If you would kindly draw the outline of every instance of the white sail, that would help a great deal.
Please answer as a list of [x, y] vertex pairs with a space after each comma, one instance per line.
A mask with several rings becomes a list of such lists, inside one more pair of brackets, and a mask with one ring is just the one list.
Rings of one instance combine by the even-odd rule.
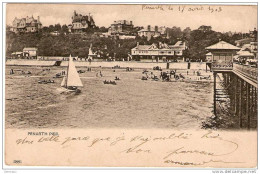
[[83, 85], [81, 81], [78, 73], [76, 69], [75, 65], [71, 56], [70, 56], [67, 75], [66, 83], [67, 81], [66, 87], [72, 86], [77, 87], [82, 87]]
[[93, 55], [93, 53], [91, 47], [89, 49], [89, 55]]
[[61, 83], [62, 88], [63, 87], [66, 87], [66, 77], [63, 77], [63, 79]]

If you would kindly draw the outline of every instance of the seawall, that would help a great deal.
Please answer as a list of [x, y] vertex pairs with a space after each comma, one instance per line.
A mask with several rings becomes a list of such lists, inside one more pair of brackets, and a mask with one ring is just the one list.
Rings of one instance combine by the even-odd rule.
[[[101, 62], [92, 62], [74, 61], [75, 65], [78, 67], [98, 67], [111, 68], [115, 66], [120, 66], [120, 68], [124, 68], [128, 67], [133, 68], [147, 69], [151, 69], [156, 66], [158, 66], [164, 69], [166, 69], [167, 65], [167, 63], [159, 63], [143, 62], [131, 61], [129, 62], [125, 61]], [[7, 60], [6, 63], [7, 66], [54, 66], [56, 62], [57, 61], [50, 61], [30, 60]], [[188, 69], [188, 63], [186, 62], [173, 62], [169, 64], [169, 68], [172, 69]], [[191, 62], [190, 65], [190, 69], [201, 69], [201, 70], [206, 68], [206, 63], [204, 62]], [[62, 61], [60, 65], [61, 66], [63, 67], [68, 65], [68, 61]]]

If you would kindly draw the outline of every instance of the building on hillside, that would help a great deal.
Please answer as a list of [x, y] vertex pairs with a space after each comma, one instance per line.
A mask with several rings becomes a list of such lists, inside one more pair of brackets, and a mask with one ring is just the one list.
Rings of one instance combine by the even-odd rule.
[[148, 38], [149, 39], [152, 37], [159, 37], [161, 34], [159, 31], [157, 26], [154, 27], [154, 28], [149, 25], [145, 28], [143, 30], [142, 28], [139, 32], [138, 30], [138, 34], [140, 37], [144, 37], [143, 36]]
[[24, 48], [23, 51], [23, 56], [26, 58], [37, 58], [37, 54], [38, 50], [37, 48]]
[[149, 45], [139, 45], [139, 43], [137, 43], [137, 46], [132, 49], [131, 50], [131, 54], [132, 58], [136, 60], [145, 59], [150, 59], [158, 61], [161, 60], [173, 60], [179, 57], [183, 56], [183, 51], [188, 48], [185, 46], [185, 42], [179, 41], [174, 45], [169, 45], [165, 43], [161, 43], [161, 41], [158, 45], [154, 43], [155, 44]]
[[152, 39], [150, 38], [153, 37], [155, 38], [161, 36], [166, 37], [167, 34], [166, 27], [157, 27], [159, 26], [151, 27], [149, 24], [147, 27], [142, 29], [138, 31], [138, 35], [141, 37], [147, 37], [148, 40]]
[[133, 21], [121, 20], [117, 20], [119, 21], [114, 21], [113, 25], [112, 23], [108, 30], [108, 34], [110, 35], [121, 34], [131, 34], [132, 30], [133, 30], [134, 26], [132, 22]]
[[42, 23], [40, 22], [40, 18], [38, 15], [37, 19], [34, 19], [34, 16], [30, 17], [26, 16], [28, 17], [19, 19], [15, 17], [15, 18], [12, 23], [12, 28], [11, 26], [10, 30], [16, 33], [23, 32], [38, 32], [42, 27]]
[[[254, 31], [250, 31], [249, 34], [251, 36], [243, 39], [237, 40], [235, 41], [236, 45], [237, 46], [241, 48], [240, 52], [241, 51], [248, 51], [243, 53], [244, 55], [242, 56], [238, 54], [237, 55], [236, 57], [237, 59], [241, 57], [242, 58], [243, 56], [243, 59], [249, 55], [250, 59], [252, 54], [254, 55], [254, 59], [257, 59], [258, 57], [258, 47], [257, 36], [258, 32], [255, 27]], [[249, 53], [251, 54], [248, 54]]]
[[251, 42], [255, 39], [251, 38], [243, 38], [245, 39], [236, 40], [235, 43], [237, 47], [241, 47], [246, 44], [250, 44], [250, 42]]
[[69, 31], [69, 32], [76, 33], [80, 33], [85, 32], [89, 29], [91, 28], [95, 28], [95, 23], [93, 18], [94, 17], [90, 15], [90, 12], [89, 15], [84, 16], [80, 14], [76, 13], [76, 11], [74, 11], [72, 18], [72, 24], [68, 25]]

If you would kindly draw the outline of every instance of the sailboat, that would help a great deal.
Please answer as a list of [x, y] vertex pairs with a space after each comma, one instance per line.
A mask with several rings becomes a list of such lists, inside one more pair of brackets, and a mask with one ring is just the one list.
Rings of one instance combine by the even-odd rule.
[[63, 77], [63, 79], [61, 83], [61, 87], [63, 87], [67, 89], [69, 91], [74, 91], [79, 92], [81, 91], [77, 88], [79, 87], [83, 87], [83, 85], [80, 78], [75, 66], [74, 62], [73, 61], [73, 57], [72, 59], [71, 54], [69, 60], [69, 61], [67, 69], [67, 73], [65, 77]]

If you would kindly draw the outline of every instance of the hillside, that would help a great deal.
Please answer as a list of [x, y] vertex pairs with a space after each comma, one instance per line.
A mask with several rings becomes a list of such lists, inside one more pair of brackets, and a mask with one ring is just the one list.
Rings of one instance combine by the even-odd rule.
[[38, 47], [38, 55], [45, 56], [68, 56], [71, 54], [72, 56], [87, 57], [89, 48], [92, 43], [93, 47], [93, 51], [98, 51], [102, 58], [106, 58], [110, 56], [118, 58], [126, 58], [130, 52], [133, 47], [135, 47], [137, 42], [141, 44], [149, 44], [161, 42], [165, 42], [169, 44], [175, 44], [179, 40], [183, 40], [188, 44], [189, 50], [185, 52], [185, 56], [194, 59], [204, 59], [206, 52], [205, 47], [213, 44], [219, 41], [219, 39], [226, 41], [234, 45], [235, 41], [242, 38], [240, 34], [229, 35], [226, 33], [222, 33], [213, 31], [210, 26], [202, 26], [197, 29], [192, 31], [186, 29], [182, 31], [178, 28], [178, 29], [171, 28], [170, 37], [169, 39], [159, 37], [155, 39], [156, 38], [152, 38], [149, 42], [146, 37], [136, 37], [136, 39], [131, 39], [123, 40], [108, 38], [99, 37], [92, 32], [83, 34], [66, 34], [62, 33], [58, 36], [54, 36], [49, 34], [49, 32], [44, 31], [37, 33], [27, 33], [15, 34], [7, 30], [6, 37], [6, 50], [7, 56], [10, 56], [12, 52], [16, 52], [21, 51], [26, 47]]

